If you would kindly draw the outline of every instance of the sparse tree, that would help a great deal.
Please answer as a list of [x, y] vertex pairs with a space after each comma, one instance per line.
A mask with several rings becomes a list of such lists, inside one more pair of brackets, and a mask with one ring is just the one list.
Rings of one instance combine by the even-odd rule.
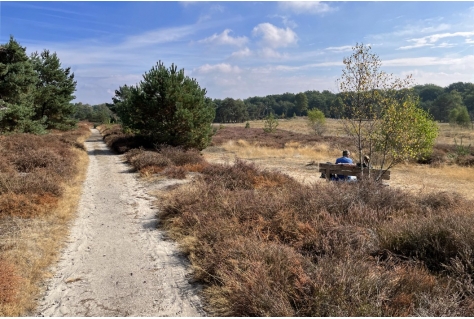
[[264, 129], [263, 127], [264, 132], [269, 133], [273, 133], [279, 125], [278, 120], [273, 113], [271, 113], [265, 118], [264, 123]]
[[317, 135], [322, 136], [326, 129], [326, 119], [323, 112], [321, 110], [317, 109], [312, 109], [307, 112], [308, 114], [308, 124], [312, 130], [314, 130]]
[[438, 134], [438, 126], [430, 117], [428, 113], [419, 107], [419, 98], [413, 94], [408, 94], [399, 99], [395, 98], [391, 99], [389, 104], [384, 107], [379, 128], [375, 133], [374, 144], [375, 156], [372, 157], [378, 159], [380, 168], [388, 170], [395, 165], [407, 160], [425, 157], [431, 153], [436, 138]]
[[[380, 165], [381, 170], [399, 163], [399, 159], [412, 157], [414, 153], [424, 153], [425, 149], [419, 148], [423, 141], [429, 145], [432, 137], [430, 129], [423, 133], [424, 127], [417, 126], [417, 122], [432, 123], [425, 112], [418, 110], [418, 104], [413, 99], [413, 92], [410, 88], [412, 82], [411, 75], [402, 80], [380, 70], [381, 61], [377, 55], [370, 52], [372, 47], [356, 44], [353, 54], [343, 60], [345, 66], [342, 76], [338, 81], [343, 103], [340, 111], [340, 115], [347, 133], [353, 139], [361, 164], [364, 153], [369, 155], [373, 165]], [[405, 131], [417, 136], [417, 142], [404, 141], [402, 137]], [[414, 122], [401, 123], [397, 122], [401, 118], [411, 118]], [[396, 158], [392, 156], [393, 160], [386, 160], [396, 152], [399, 152]], [[396, 117], [397, 112], [402, 112]]]

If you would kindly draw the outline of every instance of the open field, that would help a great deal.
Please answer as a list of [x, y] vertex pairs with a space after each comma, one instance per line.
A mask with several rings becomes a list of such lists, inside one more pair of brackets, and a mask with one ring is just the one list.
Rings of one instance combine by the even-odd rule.
[[[325, 182], [317, 171], [317, 166], [306, 166], [310, 161], [321, 162], [333, 162], [336, 158], [341, 156], [342, 149], [348, 144], [344, 143], [335, 144], [329, 141], [311, 143], [294, 141], [286, 143], [283, 148], [266, 147], [257, 142], [245, 140], [236, 135], [235, 139], [227, 139], [220, 144], [209, 147], [203, 151], [204, 157], [211, 163], [233, 162], [236, 157], [256, 164], [263, 168], [273, 169], [289, 175], [304, 183], [318, 183]], [[457, 192], [469, 199], [474, 199], [474, 171], [474, 167], [461, 167], [457, 165], [446, 165], [434, 166], [412, 163], [404, 165], [399, 165], [392, 169], [392, 176], [389, 182], [391, 186], [416, 192], [425, 192], [440, 191]], [[474, 139], [474, 130], [453, 127], [443, 122], [440, 126], [440, 133], [436, 143], [452, 145], [459, 144], [461, 139], [464, 146], [468, 147]], [[307, 128], [305, 117], [287, 120], [280, 120], [278, 129], [286, 130], [298, 133], [307, 134], [313, 133]], [[340, 122], [329, 118], [327, 136], [344, 137], [343, 128]], [[249, 123], [251, 128], [263, 128], [263, 121], [254, 121]], [[224, 124], [224, 128], [245, 127], [245, 122], [236, 124]]]

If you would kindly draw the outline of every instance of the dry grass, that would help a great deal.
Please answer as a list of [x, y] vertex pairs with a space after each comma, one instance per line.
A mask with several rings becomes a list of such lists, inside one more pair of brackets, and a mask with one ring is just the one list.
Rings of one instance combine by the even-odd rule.
[[[80, 194], [88, 163], [88, 157], [82, 144], [89, 132], [88, 126], [84, 125], [77, 130], [70, 132], [54, 132], [46, 136], [20, 135], [4, 136], [0, 138], [1, 151], [8, 164], [0, 168], [4, 184], [0, 196], [0, 260], [9, 267], [0, 267], [0, 295], [7, 292], [15, 298], [0, 300], [0, 316], [21, 316], [32, 312], [36, 306], [36, 298], [40, 290], [40, 282], [49, 276], [48, 267], [57, 260], [58, 254], [67, 234], [69, 221], [73, 218]], [[23, 147], [27, 147], [31, 157], [24, 158]], [[20, 280], [22, 284], [8, 285], [9, 281]], [[14, 287], [11, 291], [4, 287]]]

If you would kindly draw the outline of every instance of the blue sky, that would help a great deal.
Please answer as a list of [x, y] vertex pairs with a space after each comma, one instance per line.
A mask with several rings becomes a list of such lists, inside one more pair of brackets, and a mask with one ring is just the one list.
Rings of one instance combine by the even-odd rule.
[[443, 86], [456, 82], [474, 82], [474, 2], [200, 2], [18, 2], [0, 1], [0, 43], [7, 43], [11, 34], [29, 53], [46, 49], [57, 53], [64, 67], [71, 67], [77, 81], [76, 101], [93, 104], [110, 102], [115, 90], [125, 84], [134, 85], [160, 60], [167, 66], [173, 64], [185, 69], [185, 74], [196, 79], [211, 98], [242, 98], [289, 92], [296, 93], [308, 90], [327, 90], [337, 92], [336, 79], [342, 75], [342, 60], [351, 54], [351, 47], [358, 43], [369, 44], [382, 61], [382, 69], [399, 77], [412, 74], [417, 84], [432, 83]]

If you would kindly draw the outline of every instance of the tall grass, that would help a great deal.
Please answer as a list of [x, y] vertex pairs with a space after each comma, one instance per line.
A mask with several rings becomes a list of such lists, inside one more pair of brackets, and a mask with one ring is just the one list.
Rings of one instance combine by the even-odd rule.
[[40, 281], [48, 276], [47, 268], [56, 258], [67, 232], [67, 223], [72, 217], [79, 198], [81, 182], [85, 175], [87, 164], [87, 157], [83, 143], [89, 131], [87, 124], [81, 124], [77, 130], [66, 132], [53, 132], [47, 135], [39, 136], [28, 134], [14, 134], [0, 137], [0, 155], [2, 159], [0, 166], [0, 316], [17, 316], [26, 315], [34, 309]]
[[415, 195], [369, 182], [350, 184], [341, 183], [302, 185], [286, 175], [261, 170], [238, 159], [234, 165], [209, 165], [195, 183], [183, 186], [164, 197], [159, 215], [161, 223], [180, 244], [192, 262], [196, 279], [206, 284], [205, 294], [210, 313], [223, 316], [409, 316], [413, 315], [436, 316], [469, 316], [473, 314], [472, 280], [474, 255], [474, 231], [471, 227], [474, 215], [470, 208], [473, 203], [454, 194], [442, 193], [427, 195]]

